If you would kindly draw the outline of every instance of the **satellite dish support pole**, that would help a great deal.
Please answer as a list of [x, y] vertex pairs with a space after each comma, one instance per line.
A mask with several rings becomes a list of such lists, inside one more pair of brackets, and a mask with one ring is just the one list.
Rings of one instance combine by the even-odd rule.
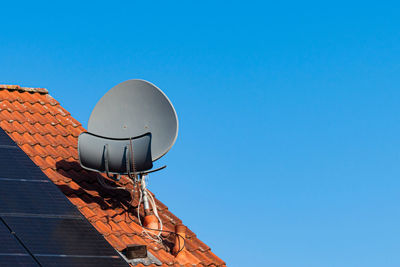
[[152, 215], [152, 213], [150, 209], [147, 193], [145, 179], [147, 176], [147, 174], [141, 174], [139, 175], [140, 177], [141, 185], [141, 189], [143, 196], [143, 201], [145, 216], [150, 215]]
[[146, 230], [146, 231], [151, 233], [154, 235], [159, 236], [160, 232], [158, 230], [161, 224], [161, 230], [162, 228], [162, 223], [157, 213], [155, 204], [153, 202], [152, 205], [154, 210], [152, 211], [150, 208], [149, 202], [149, 198], [148, 194], [150, 194], [146, 188], [146, 184], [145, 179], [147, 176], [147, 174], [139, 174], [140, 179], [141, 183], [141, 187], [140, 189], [142, 193], [143, 203], [145, 216], [144, 217], [144, 222], [143, 226]]

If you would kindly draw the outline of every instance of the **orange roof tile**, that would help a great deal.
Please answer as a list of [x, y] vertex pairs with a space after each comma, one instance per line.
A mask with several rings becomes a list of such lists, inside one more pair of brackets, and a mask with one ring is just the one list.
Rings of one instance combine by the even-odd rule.
[[[130, 194], [122, 192], [117, 193], [99, 186], [96, 178], [99, 174], [87, 172], [79, 165], [77, 149], [77, 142], [79, 134], [85, 130], [80, 123], [76, 120], [53, 98], [49, 95], [47, 89], [22, 87], [15, 85], [0, 85], [0, 126], [61, 190], [67, 197], [107, 240], [116, 249], [120, 251], [130, 244], [146, 244], [150, 252], [162, 262], [162, 266], [225, 266], [224, 262], [212, 252], [208, 246], [198, 239], [194, 233], [188, 229], [187, 232], [186, 249], [175, 258], [170, 252], [170, 248], [156, 243], [148, 239], [144, 235], [133, 210], [130, 204]], [[176, 224], [183, 223], [180, 219], [170, 212], [167, 207], [156, 198], [160, 216], [167, 230], [173, 231]], [[126, 180], [121, 179], [121, 185], [129, 184]], [[137, 199], [134, 200], [133, 206], [137, 204]], [[139, 264], [135, 266], [145, 266]]]

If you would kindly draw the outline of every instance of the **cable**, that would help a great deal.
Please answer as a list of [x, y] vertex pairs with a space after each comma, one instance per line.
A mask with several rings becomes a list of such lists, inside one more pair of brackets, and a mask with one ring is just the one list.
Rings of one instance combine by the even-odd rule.
[[[138, 205], [137, 210], [137, 216], [139, 223], [142, 228], [144, 233], [148, 236], [148, 238], [158, 243], [162, 243], [161, 233], [163, 232], [163, 224], [158, 212], [156, 203], [151, 193], [146, 187], [146, 177], [148, 180], [147, 174], [139, 174], [141, 181], [141, 187], [139, 187], [140, 196]], [[141, 202], [145, 197], [146, 210], [149, 201], [153, 212], [159, 223], [159, 229], [152, 231], [156, 231], [159, 233], [155, 234], [148, 231], [143, 225], [140, 218], [140, 208]], [[134, 157], [134, 152], [132, 138], [129, 138], [129, 145], [125, 151], [126, 155], [126, 167], [129, 179], [128, 179], [133, 185], [131, 196], [131, 206], [133, 200], [135, 187], [138, 182], [135, 162]], [[112, 190], [116, 190], [120, 189], [124, 190], [129, 191], [126, 187], [115, 187], [107, 185], [104, 180], [103, 176], [99, 175], [97, 177], [99, 184], [105, 188]], [[108, 144], [104, 145], [105, 161], [105, 170], [108, 177], [110, 177], [109, 173], [108, 158], [109, 157]], [[133, 176], [131, 173], [131, 168], [132, 166]]]
[[[183, 241], [183, 245], [177, 253], [177, 254], [182, 251], [185, 247], [186, 246], [186, 242], [185, 238], [181, 235], [173, 231], [164, 230], [160, 230], [163, 232], [169, 233], [179, 237], [178, 240], [179, 248], [181, 244], [180, 243], [180, 239], [181, 237]], [[157, 229], [146, 228], [148, 227], [142, 227], [148, 230], [157, 231], [161, 231]]]
[[114, 190], [118, 190], [120, 189], [125, 190], [129, 190], [125, 187], [116, 187], [110, 186], [106, 184], [103, 176], [101, 175], [97, 175], [97, 179], [100, 185], [107, 189]]
[[[152, 205], [154, 214], [157, 214], [156, 217], [160, 223], [161, 227], [161, 230], [159, 229], [153, 231], [159, 231], [159, 233], [158, 234], [152, 234], [151, 232], [147, 231], [145, 226], [143, 226], [143, 225], [140, 218], [140, 207], [143, 197], [143, 193], [141, 188], [139, 186], [139, 193], [140, 191], [139, 201], [137, 209], [137, 216], [139, 223], [143, 230], [143, 233], [145, 233], [149, 239], [150, 239], [158, 243], [162, 243], [162, 240], [160, 236], [162, 231], [162, 222], [158, 215], [157, 208], [154, 202], [154, 207], [153, 205], [154, 199], [151, 201], [150, 201]], [[145, 188], [146, 192], [147, 193], [151, 195], [147, 189], [148, 188]], [[152, 235], [153, 235], [157, 238], [152, 237]]]
[[152, 195], [147, 189], [146, 187], [147, 195], [151, 196], [150, 197], [150, 202], [152, 206], [154, 214], [158, 220], [160, 225], [160, 231], [164, 230], [163, 229], [163, 224], [161, 219], [158, 214], [157, 206], [154, 199]]
[[[148, 189], [145, 187], [146, 194], [149, 196], [150, 203], [152, 207], [154, 214], [159, 222], [160, 228], [156, 229], [148, 228], [143, 225], [140, 218], [140, 208], [143, 197], [143, 193], [141, 187], [137, 187], [139, 190], [140, 195], [139, 196], [139, 200], [137, 210], [137, 216], [139, 223], [143, 230], [143, 233], [150, 239], [158, 243], [162, 243], [161, 233], [164, 232], [168, 233], [173, 234], [178, 237], [179, 247], [181, 247], [181, 237], [183, 241], [183, 245], [177, 253], [181, 252], [184, 248], [186, 244], [185, 238], [181, 235], [175, 232], [166, 230], [163, 229], [163, 223], [159, 215], [156, 203], [154, 198]], [[137, 181], [132, 181], [131, 179], [127, 179], [133, 186], [132, 190], [128, 190], [128, 188], [124, 187], [116, 187], [110, 186], [106, 184], [103, 175], [98, 175], [97, 177], [99, 184], [105, 188], [113, 190], [117, 190], [119, 189], [128, 191], [132, 191], [131, 196], [132, 196], [131, 205], [134, 198], [134, 189], [135, 191]], [[159, 234], [154, 234], [148, 231], [155, 231]], [[156, 238], [152, 237], [155, 236]]]

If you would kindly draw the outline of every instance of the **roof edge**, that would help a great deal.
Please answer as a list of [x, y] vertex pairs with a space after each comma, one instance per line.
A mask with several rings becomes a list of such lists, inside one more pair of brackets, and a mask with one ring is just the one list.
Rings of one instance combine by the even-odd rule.
[[14, 85], [0, 84], [0, 90], [4, 90], [15, 91], [13, 90], [19, 91], [35, 93], [48, 94], [48, 90], [44, 88], [23, 87], [22, 87], [18, 85]]

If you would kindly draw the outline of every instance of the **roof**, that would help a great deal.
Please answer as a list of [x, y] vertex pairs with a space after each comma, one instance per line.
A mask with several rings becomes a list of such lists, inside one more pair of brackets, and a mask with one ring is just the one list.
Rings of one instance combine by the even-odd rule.
[[[161, 261], [162, 266], [194, 266], [225, 266], [225, 262], [215, 255], [207, 245], [197, 238], [195, 234], [188, 227], [187, 232], [186, 249], [183, 254], [175, 258], [170, 252], [173, 245], [172, 237], [165, 236], [165, 244], [161, 245], [145, 237], [135, 215], [138, 198], [134, 197], [132, 202], [130, 194], [125, 191], [108, 190], [98, 184], [97, 179], [98, 174], [82, 169], [79, 163], [77, 148], [78, 135], [85, 130], [80, 123], [53, 98], [48, 93], [47, 89], [22, 87], [15, 85], [0, 85], [0, 126], [18, 145], [44, 173], [67, 197], [116, 250], [121, 251], [129, 245], [136, 244], [147, 245], [148, 251]], [[174, 231], [175, 225], [183, 223], [180, 219], [170, 212], [164, 204], [155, 198], [160, 216], [166, 230]], [[130, 183], [123, 177], [119, 184], [129, 187]], [[116, 185], [111, 181], [107, 181], [111, 185]], [[143, 266], [141, 263], [135, 266]], [[149, 266], [156, 266], [154, 263]]]

